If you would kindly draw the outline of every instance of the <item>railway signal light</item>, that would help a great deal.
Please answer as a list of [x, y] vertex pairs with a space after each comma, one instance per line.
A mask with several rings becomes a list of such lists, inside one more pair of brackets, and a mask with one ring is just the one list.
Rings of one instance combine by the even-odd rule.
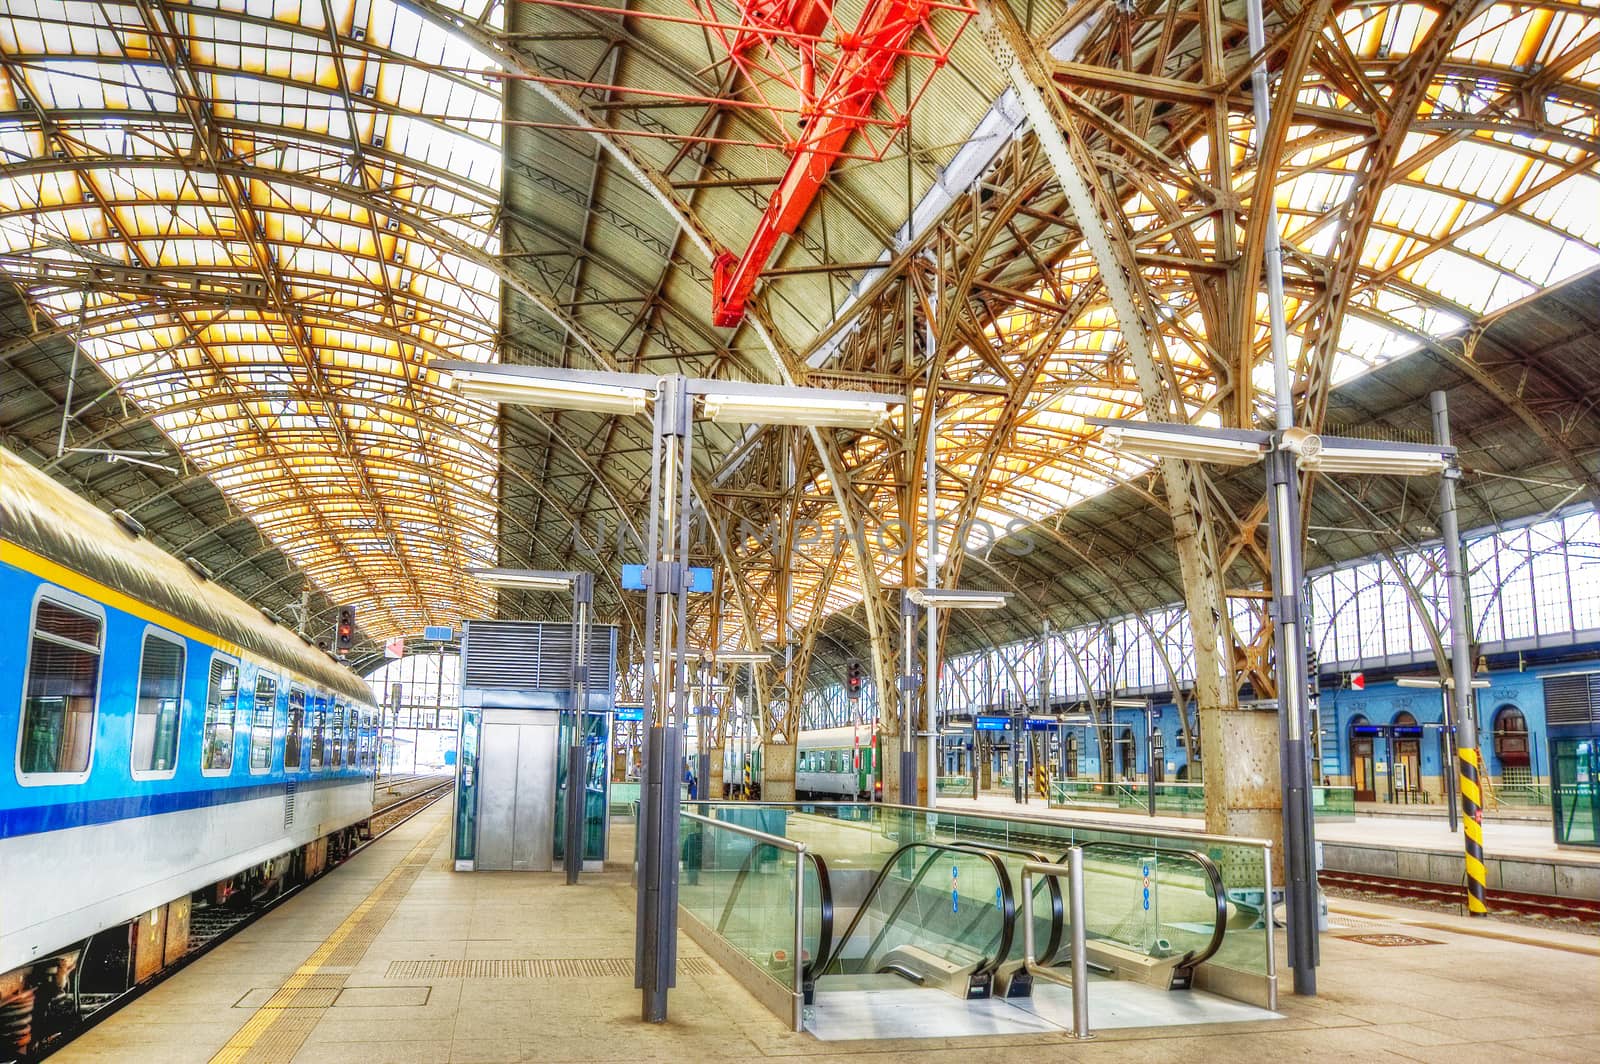
[[847, 695], [850, 700], [857, 700], [861, 698], [863, 682], [863, 672], [862, 663], [858, 660], [853, 660], [849, 662], [847, 674]]
[[337, 652], [341, 655], [348, 653], [353, 647], [355, 639], [355, 608], [351, 605], [344, 605], [339, 607], [335, 633], [335, 645]]

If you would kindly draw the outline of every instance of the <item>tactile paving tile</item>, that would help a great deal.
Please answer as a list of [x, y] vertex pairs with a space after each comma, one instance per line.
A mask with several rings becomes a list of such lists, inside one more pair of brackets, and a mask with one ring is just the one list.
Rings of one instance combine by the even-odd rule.
[[[457, 978], [484, 979], [544, 979], [569, 978], [633, 977], [633, 962], [632, 958], [545, 958], [541, 959], [485, 959], [393, 961], [386, 972], [385, 979], [434, 979]], [[688, 974], [708, 974], [713, 971], [710, 961], [704, 958], [684, 958], [679, 961], [680, 970]]]

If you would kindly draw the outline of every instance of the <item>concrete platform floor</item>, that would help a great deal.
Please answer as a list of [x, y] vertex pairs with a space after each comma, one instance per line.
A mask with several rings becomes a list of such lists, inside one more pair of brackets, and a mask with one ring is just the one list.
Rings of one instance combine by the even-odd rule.
[[[824, 1042], [789, 1030], [685, 939], [680, 940], [680, 975], [667, 1025], [642, 1025], [631, 975], [634, 898], [628, 879], [632, 830], [620, 825], [612, 841], [619, 860], [572, 888], [557, 874], [455, 873], [449, 869], [447, 808], [438, 805], [379, 841], [232, 940], [161, 984], [57, 1054], [58, 1062], [314, 1061], [318, 1062], [663, 1061], [709, 1064], [782, 1058], [824, 1064], [841, 1061], [977, 1063], [1070, 1059], [1089, 1061], [1415, 1061], [1453, 1063], [1600, 1060], [1600, 945], [1579, 935], [1481, 925], [1371, 904], [1338, 904], [1324, 945], [1319, 997], [1298, 999], [1284, 990], [1281, 1020], [1201, 1027], [1107, 1030], [1086, 1043], [1056, 1034], [891, 1042]], [[1406, 935], [1430, 944], [1379, 946], [1341, 937], [1359, 934]]]

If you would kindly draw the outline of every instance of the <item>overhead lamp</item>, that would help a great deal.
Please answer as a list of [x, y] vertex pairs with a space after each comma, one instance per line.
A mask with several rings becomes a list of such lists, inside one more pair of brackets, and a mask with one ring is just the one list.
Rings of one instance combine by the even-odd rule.
[[889, 402], [882, 399], [832, 396], [821, 390], [810, 390], [810, 395], [792, 395], [761, 393], [707, 393], [702, 396], [703, 412], [709, 420], [719, 423], [782, 425], [867, 429], [875, 428], [887, 417]]
[[1164, 458], [1171, 458], [1242, 467], [1256, 462], [1264, 457], [1267, 434], [1247, 430], [1201, 429], [1185, 425], [1154, 423], [1138, 424], [1099, 418], [1087, 418], [1086, 422], [1103, 428], [1102, 442], [1113, 450]]
[[954, 609], [973, 609], [984, 610], [1004, 608], [1010, 599], [1010, 593], [974, 590], [912, 588], [907, 592], [912, 602], [923, 607]]
[[486, 366], [470, 368], [450, 367], [449, 371], [454, 389], [469, 398], [492, 402], [635, 416], [645, 410], [648, 394], [644, 388], [623, 386], [519, 372], [523, 367]]
[[[1426, 688], [1437, 689], [1445, 685], [1445, 682], [1436, 677], [1416, 676], [1403, 676], [1395, 678], [1395, 682], [1398, 686], [1410, 688]], [[1482, 679], [1473, 679], [1469, 685], [1473, 688], [1487, 688], [1491, 686], [1490, 680]], [[1453, 676], [1448, 682], [1449, 686], [1454, 687], [1454, 681]]]
[[479, 582], [494, 587], [518, 590], [553, 591], [563, 591], [572, 587], [572, 575], [542, 571], [498, 568], [494, 569], [468, 569], [466, 573]]
[[769, 664], [774, 657], [770, 652], [758, 651], [729, 651], [709, 651], [704, 653], [703, 657], [705, 661], [728, 664]]
[[1317, 448], [1297, 451], [1296, 463], [1301, 469], [1329, 473], [1378, 474], [1405, 476], [1426, 476], [1441, 474], [1455, 453], [1453, 448], [1375, 442], [1371, 447], [1360, 445], [1359, 441], [1343, 440], [1335, 444], [1324, 439]]
[[1145, 700], [1122, 698], [1113, 698], [1110, 703], [1113, 708], [1130, 708], [1145, 709], [1150, 707], [1149, 702]]

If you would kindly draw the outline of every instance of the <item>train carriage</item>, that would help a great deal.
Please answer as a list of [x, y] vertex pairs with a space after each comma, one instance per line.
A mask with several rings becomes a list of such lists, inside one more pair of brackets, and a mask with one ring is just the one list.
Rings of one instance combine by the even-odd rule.
[[[377, 727], [368, 686], [346, 668], [139, 535], [135, 524], [116, 521], [0, 448], [0, 747], [12, 760], [0, 779], [0, 1000], [41, 982], [38, 970], [48, 967], [58, 982], [96, 935], [128, 940], [129, 970], [143, 976], [184, 952], [190, 896], [205, 890], [212, 899], [277, 876], [314, 874], [335, 853], [353, 844], [372, 812]], [[140, 955], [133, 921], [167, 925], [166, 941]]]
[[795, 784], [797, 798], [855, 800], [871, 800], [881, 791], [881, 778], [876, 731], [870, 724], [802, 731], [798, 739]]

